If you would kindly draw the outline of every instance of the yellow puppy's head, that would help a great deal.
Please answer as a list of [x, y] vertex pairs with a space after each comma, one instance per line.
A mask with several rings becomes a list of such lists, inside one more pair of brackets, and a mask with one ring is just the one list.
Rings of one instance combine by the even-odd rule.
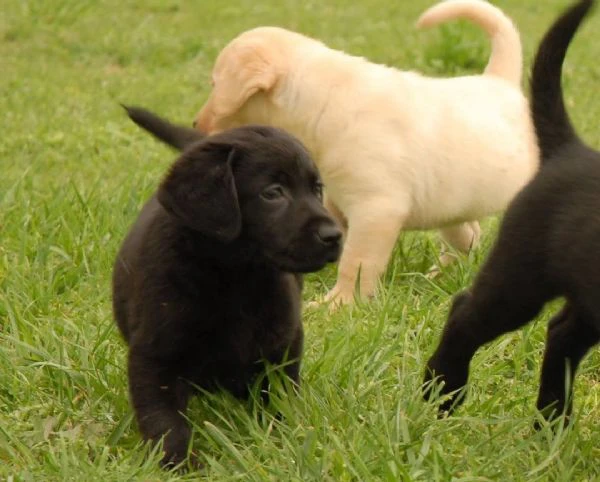
[[212, 72], [212, 91], [207, 101], [197, 115], [194, 124], [196, 128], [205, 133], [209, 134], [248, 123], [259, 122], [261, 110], [265, 108], [265, 102], [272, 101], [273, 93], [285, 69], [282, 44], [287, 44], [295, 34], [276, 27], [261, 27], [243, 33], [227, 45], [219, 54]]

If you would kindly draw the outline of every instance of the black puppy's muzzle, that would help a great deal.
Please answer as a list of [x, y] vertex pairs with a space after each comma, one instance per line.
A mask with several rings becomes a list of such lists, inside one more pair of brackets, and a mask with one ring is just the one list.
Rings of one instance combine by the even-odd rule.
[[328, 262], [333, 262], [337, 260], [339, 256], [341, 248], [342, 232], [335, 224], [333, 221], [328, 220], [320, 223], [315, 233], [317, 240], [325, 250], [325, 256]]
[[280, 244], [278, 249], [270, 251], [268, 257], [276, 263], [282, 269], [292, 272], [301, 272], [305, 273], [318, 271], [328, 264], [337, 261], [341, 253], [343, 233], [316, 197], [306, 202], [302, 203], [297, 210], [289, 213], [286, 217], [286, 222], [279, 225], [284, 242]]

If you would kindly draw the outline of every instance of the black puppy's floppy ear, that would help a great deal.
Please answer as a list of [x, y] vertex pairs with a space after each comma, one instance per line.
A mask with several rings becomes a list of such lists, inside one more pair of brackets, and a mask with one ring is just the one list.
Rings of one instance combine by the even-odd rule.
[[224, 242], [230, 242], [239, 235], [242, 225], [241, 213], [231, 165], [236, 152], [231, 144], [208, 141], [185, 152], [175, 163], [159, 187], [157, 197], [162, 206], [171, 214], [187, 226], [203, 234]]
[[174, 124], [143, 108], [121, 104], [126, 111], [130, 119], [140, 127], [152, 134], [156, 138], [174, 148], [181, 151], [193, 143], [203, 139], [205, 136], [197, 130]]

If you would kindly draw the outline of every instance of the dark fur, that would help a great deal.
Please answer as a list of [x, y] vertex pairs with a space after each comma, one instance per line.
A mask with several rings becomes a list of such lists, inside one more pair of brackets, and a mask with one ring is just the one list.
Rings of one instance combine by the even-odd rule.
[[123, 244], [115, 262], [113, 280], [113, 304], [116, 321], [129, 346], [128, 369], [131, 399], [142, 435], [147, 440], [157, 441], [164, 436], [164, 464], [177, 464], [185, 459], [190, 439], [190, 429], [183, 416], [191, 390], [190, 383], [209, 390], [221, 387], [242, 398], [248, 396], [248, 387], [265, 368], [264, 361], [275, 364], [291, 361], [283, 368], [287, 376], [298, 384], [303, 342], [301, 319], [301, 272], [315, 271], [338, 258], [341, 233], [322, 205], [318, 173], [307, 152], [297, 140], [275, 128], [252, 126], [234, 129], [203, 139], [197, 131], [173, 125], [142, 109], [127, 108], [131, 118], [142, 127], [173, 147], [185, 149], [161, 184], [156, 195], [148, 201]]
[[478, 275], [470, 292], [464, 292], [455, 298], [440, 344], [428, 363], [426, 373], [426, 396], [431, 397], [434, 392], [431, 382], [435, 375], [444, 383], [441, 389], [442, 394], [454, 393], [441, 405], [440, 410], [451, 410], [462, 401], [463, 388], [467, 382], [470, 360], [479, 347], [505, 333], [523, 326], [534, 318], [548, 301], [562, 296], [566, 300], [563, 309], [549, 322], [537, 407], [548, 418], [571, 411], [571, 387], [577, 366], [588, 350], [600, 340], [600, 154], [588, 147], [577, 137], [565, 110], [560, 80], [562, 65], [568, 47], [581, 22], [594, 4], [594, 0], [584, 0], [577, 3], [559, 18], [542, 41], [534, 63], [531, 85], [532, 93], [532, 112], [542, 154], [542, 166], [537, 176], [512, 202], [505, 215], [498, 238], [485, 264]]

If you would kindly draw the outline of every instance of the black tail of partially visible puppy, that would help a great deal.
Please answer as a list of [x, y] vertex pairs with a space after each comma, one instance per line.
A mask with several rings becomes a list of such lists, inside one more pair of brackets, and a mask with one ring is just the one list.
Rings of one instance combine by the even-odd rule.
[[533, 66], [531, 83], [533, 119], [541, 151], [541, 163], [546, 162], [560, 147], [573, 142], [581, 142], [575, 132], [565, 107], [561, 83], [561, 75], [563, 62], [569, 45], [584, 18], [595, 4], [595, 0], [580, 0], [571, 7], [554, 23], [541, 42]]
[[125, 110], [132, 121], [145, 130], [149, 132], [158, 139], [163, 142], [180, 151], [185, 149], [189, 145], [203, 139], [205, 136], [195, 129], [185, 127], [173, 124], [166, 120], [142, 108], [130, 106], [122, 105]]

